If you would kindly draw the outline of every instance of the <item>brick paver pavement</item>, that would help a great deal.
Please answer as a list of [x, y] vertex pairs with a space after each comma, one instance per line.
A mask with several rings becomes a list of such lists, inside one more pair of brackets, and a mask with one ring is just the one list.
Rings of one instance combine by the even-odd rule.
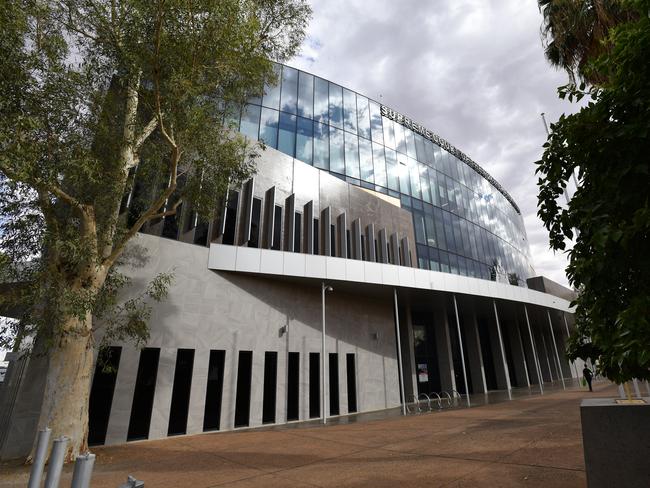
[[[600, 383], [594, 393], [572, 388], [469, 409], [464, 408], [410, 416], [335, 425], [216, 433], [138, 442], [120, 446], [94, 448], [97, 458], [92, 488], [117, 488], [130, 473], [145, 481], [146, 488], [184, 487], [203, 488], [220, 486], [235, 487], [479, 487], [586, 487], [579, 412], [580, 400], [587, 396], [616, 396], [615, 386]], [[0, 487], [26, 486], [27, 468], [5, 465], [0, 466]], [[67, 466], [61, 488], [69, 486], [71, 466]]]

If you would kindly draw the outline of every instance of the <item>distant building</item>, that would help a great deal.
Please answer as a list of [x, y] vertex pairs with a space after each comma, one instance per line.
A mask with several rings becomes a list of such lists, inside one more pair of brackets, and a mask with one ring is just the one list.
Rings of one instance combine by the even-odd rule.
[[[175, 270], [175, 280], [168, 299], [153, 311], [150, 342], [140, 351], [125, 343], [111, 344], [111, 373], [95, 372], [90, 403], [90, 444], [117, 444], [133, 440], [285, 423], [397, 407], [422, 395], [446, 392], [451, 395], [525, 388], [578, 375], [562, 354], [571, 322], [568, 298], [545, 288], [538, 291], [525, 286], [533, 274], [524, 222], [515, 202], [493, 178], [459, 150], [402, 114], [341, 86], [286, 66], [277, 66], [280, 83], [232, 114], [232, 121], [244, 135], [267, 143], [255, 176], [239, 188], [231, 188], [216, 218], [202, 222], [190, 208], [148, 226], [137, 241], [148, 249], [151, 259], [137, 274], [139, 284], [163, 271]], [[12, 421], [0, 428], [0, 447], [3, 458], [19, 455], [31, 447], [42, 392], [43, 364], [35, 360], [26, 370], [10, 410]], [[326, 319], [324, 358], [322, 347], [322, 314]]]

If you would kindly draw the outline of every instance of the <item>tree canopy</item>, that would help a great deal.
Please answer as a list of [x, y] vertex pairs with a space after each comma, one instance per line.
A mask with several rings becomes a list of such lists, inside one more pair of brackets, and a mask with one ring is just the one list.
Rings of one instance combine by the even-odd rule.
[[[570, 85], [560, 88], [560, 95], [575, 101], [587, 96], [588, 102], [577, 114], [563, 116], [553, 125], [542, 159], [538, 161], [539, 187], [538, 214], [549, 231], [551, 247], [556, 250], [564, 250], [568, 239], [575, 239], [569, 252], [568, 279], [579, 291], [576, 307], [577, 333], [573, 335], [569, 349], [569, 356], [597, 359], [602, 373], [619, 384], [633, 378], [650, 379], [650, 145], [650, 64], [647, 59], [650, 48], [650, 3], [646, 0], [625, 1], [625, 7], [634, 11], [634, 20], [622, 23], [610, 31], [606, 40], [610, 47], [589, 68], [603, 74], [604, 82], [598, 87], [587, 88]], [[559, 200], [573, 171], [577, 171], [579, 184], [567, 207], [561, 207]]]
[[[228, 110], [260, 92], [275, 77], [271, 60], [283, 61], [295, 54], [302, 41], [311, 11], [305, 0], [62, 0], [43, 2], [36, 0], [8, 0], [0, 13], [0, 75], [0, 215], [0, 278], [15, 285], [1, 297], [0, 307], [20, 309], [18, 330], [4, 330], [5, 341], [14, 334], [36, 336], [42, 350], [48, 350], [49, 368], [40, 426], [50, 425], [56, 435], [72, 436], [70, 457], [85, 447], [85, 427], [96, 325], [103, 324], [102, 337], [132, 339], [141, 344], [147, 341], [150, 301], [163, 299], [172, 278], [168, 272], [158, 277], [134, 299], [120, 303], [118, 291], [129, 281], [116, 264], [138, 264], [140, 257], [128, 243], [146, 223], [174, 215], [183, 204], [209, 219], [225, 189], [252, 174], [259, 147], [229, 128]], [[147, 184], [142, 199], [123, 211], [136, 176]]]

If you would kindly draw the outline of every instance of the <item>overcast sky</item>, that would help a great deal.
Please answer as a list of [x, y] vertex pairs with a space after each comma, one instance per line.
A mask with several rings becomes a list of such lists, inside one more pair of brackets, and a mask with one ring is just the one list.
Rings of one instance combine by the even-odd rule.
[[531, 246], [532, 259], [536, 272], [568, 286], [565, 274], [566, 258], [549, 250], [547, 232], [536, 215], [537, 192], [534, 161], [540, 158], [546, 137], [540, 114], [545, 111], [549, 122], [557, 120], [561, 113], [574, 111], [575, 107], [557, 98], [557, 87], [567, 83], [566, 75], [551, 68], [545, 60], [539, 33], [541, 17], [535, 0], [431, 0], [427, 2], [412, 0], [388, 1], [329, 0], [313, 2], [314, 15], [301, 54], [288, 63], [373, 98], [408, 116], [449, 141], [471, 157], [499, 181], [514, 198], [522, 212]]

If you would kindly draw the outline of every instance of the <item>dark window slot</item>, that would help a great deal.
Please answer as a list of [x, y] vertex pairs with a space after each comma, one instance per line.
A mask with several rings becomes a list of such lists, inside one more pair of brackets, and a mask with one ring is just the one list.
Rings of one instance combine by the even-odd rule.
[[203, 431], [219, 430], [221, 413], [224, 376], [225, 354], [225, 350], [211, 350], [210, 352], [206, 390], [203, 427]]
[[365, 236], [362, 235], [361, 238], [361, 260], [365, 261], [366, 259], [366, 251]]
[[309, 414], [310, 418], [316, 418], [320, 417], [320, 353], [309, 353]]
[[336, 252], [336, 229], [334, 224], [331, 224], [330, 233], [330, 255], [333, 256], [333, 257], [337, 255]]
[[237, 375], [236, 400], [235, 405], [235, 415], [234, 428], [249, 426], [251, 389], [252, 367], [252, 351], [240, 351], [239, 355]]
[[222, 242], [223, 244], [234, 245], [237, 214], [239, 195], [238, 191], [231, 191], [229, 194], [226, 206], [224, 228], [224, 232]]
[[274, 208], [273, 239], [272, 244], [272, 250], [281, 250], [282, 215], [283, 215], [282, 207], [276, 205]]
[[183, 205], [181, 204], [177, 209], [175, 215], [168, 215], [163, 218], [163, 222], [162, 237], [173, 239], [178, 239], [179, 229], [179, 218], [182, 213], [182, 209]]
[[294, 228], [294, 252], [301, 253], [301, 214], [295, 211]]
[[203, 246], [207, 245], [209, 222], [199, 219], [198, 223], [194, 231], [194, 235], [193, 240], [194, 244], [203, 245]]
[[346, 244], [347, 256], [344, 256], [352, 259], [356, 259], [357, 257], [353, 255], [353, 251], [351, 245], [351, 239], [350, 230], [346, 230]]
[[96, 366], [90, 394], [89, 405], [88, 444], [92, 446], [97, 445], [103, 445], [105, 441], [119, 365], [122, 347], [108, 347], [101, 350]]
[[330, 415], [340, 415], [339, 401], [339, 397], [338, 354], [336, 353], [330, 353], [329, 356], [329, 411]]
[[287, 393], [287, 421], [298, 420], [299, 418], [299, 380], [300, 358], [298, 352], [289, 352], [288, 357]]
[[127, 441], [133, 440], [148, 439], [151, 418], [160, 353], [160, 348], [146, 348], [141, 351], [140, 356], [133, 399], [127, 436]]
[[348, 353], [346, 356], [347, 384], [348, 406], [348, 413], [352, 413], [357, 412], [357, 402], [356, 379], [356, 374], [355, 353]]
[[168, 427], [168, 435], [181, 435], [186, 433], [188, 415], [194, 357], [195, 351], [192, 349], [178, 349], [174, 377]]
[[277, 352], [266, 352], [265, 355], [263, 393], [263, 423], [275, 423], [276, 411], [277, 372]]
[[251, 232], [249, 241], [247, 246], [255, 248], [259, 247], [260, 226], [261, 212], [262, 203], [261, 199], [253, 198], [252, 206], [251, 223]]
[[319, 253], [319, 219], [314, 219], [313, 224], [313, 254], [318, 255]]

